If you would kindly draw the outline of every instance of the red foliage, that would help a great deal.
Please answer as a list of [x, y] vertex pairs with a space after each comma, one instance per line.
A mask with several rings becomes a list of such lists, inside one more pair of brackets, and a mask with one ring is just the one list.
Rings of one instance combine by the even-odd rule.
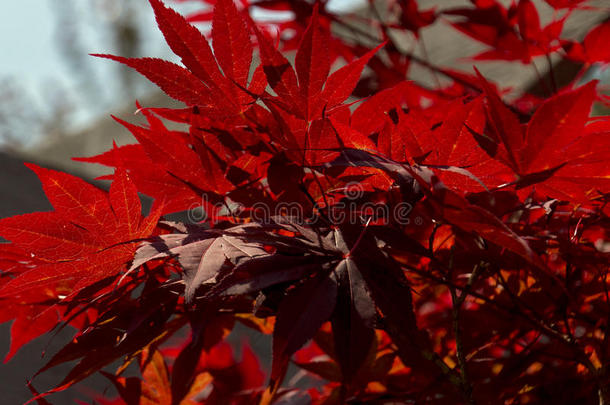
[[[436, 66], [400, 49], [390, 30], [408, 32], [419, 42], [424, 26], [446, 22], [490, 48], [473, 58], [525, 62], [553, 54], [587, 64], [608, 64], [607, 22], [594, 27], [581, 43], [561, 39], [562, 24], [586, 1], [547, 1], [553, 7], [570, 11], [543, 27], [533, 1], [521, 0], [506, 8], [496, 0], [472, 1], [472, 6], [442, 11], [421, 9], [415, 1], [392, 2], [356, 27], [328, 9], [326, 1], [204, 1], [215, 8], [191, 16], [190, 21], [211, 21], [211, 45], [199, 30], [159, 0], [150, 0], [159, 28], [183, 66], [158, 59], [101, 55], [137, 70], [186, 107], [180, 109], [138, 108], [148, 121], [140, 126], [119, 120], [139, 142], [79, 160], [115, 168], [108, 193], [72, 176], [31, 165], [55, 210], [0, 219], [0, 234], [11, 242], [0, 246], [0, 321], [13, 320], [10, 358], [22, 345], [58, 325], [73, 325], [79, 333], [38, 372], [75, 359], [80, 361], [58, 386], [35, 396], [42, 404], [44, 395], [62, 390], [96, 372], [105, 373], [120, 394], [116, 399], [98, 399], [104, 404], [267, 404], [307, 397], [315, 404], [363, 403], [504, 404], [531, 403], [607, 403], [610, 399], [610, 300], [607, 275], [609, 269], [610, 125], [607, 117], [590, 117], [598, 95], [595, 82], [567, 85], [542, 100], [526, 94], [512, 104], [479, 71], [463, 72]], [[264, 373], [254, 352], [245, 345], [238, 361], [226, 339], [236, 322], [273, 337], [271, 368]], [[449, 81], [434, 87], [405, 81], [411, 64], [419, 64]], [[260, 25], [248, 15], [253, 8], [292, 11], [291, 19]], [[162, 215], [188, 210], [204, 208], [207, 219], [181, 223], [162, 220]], [[330, 29], [337, 25], [360, 31], [365, 43], [350, 42]], [[315, 382], [284, 381], [291, 362]], [[142, 216], [138, 192], [155, 199], [150, 214]], [[186, 343], [169, 344], [176, 333], [188, 324], [191, 332]], [[137, 361], [140, 376], [124, 376], [128, 364]], [[101, 369], [121, 358], [123, 365], [111, 374]], [[331, 69], [340, 57], [347, 63], [335, 70]], [[286, 53], [296, 49], [294, 65]], [[522, 108], [533, 100], [536, 108]]]

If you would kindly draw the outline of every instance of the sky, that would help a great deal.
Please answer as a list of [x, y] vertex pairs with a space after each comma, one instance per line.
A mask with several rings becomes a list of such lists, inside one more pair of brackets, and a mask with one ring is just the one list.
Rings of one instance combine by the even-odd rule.
[[[110, 103], [117, 92], [111, 85], [98, 86], [99, 95], [86, 95], [82, 85], [86, 79], [75, 77], [75, 70], [66, 62], [64, 54], [58, 44], [58, 38], [77, 31], [84, 71], [102, 83], [111, 82], [117, 68], [111, 64], [88, 56], [87, 53], [113, 53], [112, 42], [103, 28], [107, 22], [104, 18], [112, 18], [112, 13], [101, 13], [100, 8], [103, 3], [107, 5], [113, 3], [120, 7], [121, 2], [142, 3], [137, 16], [142, 22], [142, 26], [151, 28], [141, 30], [143, 48], [142, 53], [166, 58], [172, 55], [164, 43], [161, 33], [155, 29], [153, 13], [145, 0], [70, 0], [74, 7], [72, 17], [79, 20], [75, 22], [68, 18], [66, 22], [58, 18], [63, 8], [69, 3], [65, 0], [20, 0], [18, 1], [4, 1], [0, 14], [0, 84], [15, 86], [24, 96], [31, 108], [43, 113], [52, 111], [52, 102], [65, 94], [78, 113], [70, 116], [68, 126], [74, 129], [85, 126], [93, 119], [110, 108]], [[24, 138], [37, 138], [37, 134], [24, 133]]]
[[[81, 82], [74, 77], [74, 69], [64, 62], [65, 58], [58, 46], [57, 36], [67, 35], [72, 21], [63, 21], [57, 24], [57, 17], [67, 0], [20, 0], [18, 1], [4, 1], [0, 14], [0, 82], [9, 83], [15, 86], [26, 95], [33, 108], [43, 111], [50, 111], [50, 104], [58, 95], [52, 92], [57, 88], [63, 89], [70, 98], [72, 103], [79, 106], [79, 113], [70, 117], [70, 125], [75, 128], [85, 126], [92, 120], [111, 107], [113, 95], [105, 94], [115, 92], [111, 85], [98, 87], [99, 97], [85, 97]], [[153, 56], [169, 59], [173, 56], [156, 27], [153, 14], [146, 0], [71, 0], [78, 23], [78, 41], [84, 53], [112, 53], [111, 42], [100, 28], [104, 22], [103, 18], [112, 18], [112, 13], [102, 13], [99, 7], [111, 5], [119, 12], [122, 3], [129, 2], [138, 4], [137, 18], [141, 20], [141, 25], [146, 28], [140, 31], [143, 41], [142, 56]], [[115, 67], [110, 62], [85, 58], [87, 71], [103, 83], [112, 82], [112, 75], [116, 73]], [[363, 4], [365, 0], [331, 0], [330, 7], [344, 10]], [[180, 4], [167, 0], [165, 2], [183, 13], [195, 10], [198, 6], [196, 2]], [[26, 134], [32, 138], [36, 138], [36, 134]], [[101, 100], [107, 100], [105, 104]]]

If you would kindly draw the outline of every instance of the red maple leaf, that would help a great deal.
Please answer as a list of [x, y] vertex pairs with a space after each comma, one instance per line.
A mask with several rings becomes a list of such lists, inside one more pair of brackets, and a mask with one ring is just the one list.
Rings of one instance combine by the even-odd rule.
[[30, 164], [30, 168], [35, 171], [42, 183], [47, 197], [55, 209], [51, 212], [32, 213], [0, 220], [0, 235], [12, 242], [11, 246], [23, 252], [27, 260], [13, 272], [14, 277], [0, 287], [0, 299], [9, 300], [2, 308], [2, 319], [15, 319], [12, 329], [12, 344], [7, 359], [11, 357], [22, 344], [49, 330], [58, 319], [59, 303], [86, 287], [106, 278], [118, 276], [132, 259], [138, 241], [151, 235], [156, 225], [160, 212], [158, 208], [147, 217], [142, 217], [140, 201], [135, 187], [124, 170], [118, 170], [108, 193], [76, 177]]

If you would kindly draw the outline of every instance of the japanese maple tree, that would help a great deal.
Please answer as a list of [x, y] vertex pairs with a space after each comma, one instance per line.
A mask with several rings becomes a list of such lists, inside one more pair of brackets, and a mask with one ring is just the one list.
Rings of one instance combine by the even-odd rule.
[[[72, 340], [49, 360], [39, 373], [66, 362], [79, 361], [57, 387], [31, 388], [36, 402], [48, 403], [45, 395], [66, 389], [94, 373], [104, 373], [119, 395], [95, 400], [103, 404], [272, 404], [307, 400], [314, 404], [370, 403], [491, 404], [505, 403], [610, 404], [610, 220], [610, 118], [591, 115], [593, 103], [606, 101], [597, 82], [559, 84], [550, 79], [546, 97], [507, 97], [502, 83], [493, 83], [476, 69], [460, 72], [404, 50], [395, 33], [408, 34], [415, 43], [423, 41], [422, 30], [431, 24], [448, 24], [488, 48], [471, 59], [531, 64], [538, 59], [565, 58], [582, 64], [582, 71], [595, 64], [602, 68], [610, 62], [608, 21], [591, 29], [581, 42], [562, 38], [563, 24], [588, 1], [549, 1], [554, 19], [543, 27], [533, 1], [472, 0], [469, 5], [443, 10], [424, 8], [414, 0], [369, 2], [370, 13], [349, 19], [328, 9], [328, 1], [244, 0], [201, 0], [203, 10], [185, 18], [158, 0], [150, 0], [160, 30], [181, 64], [158, 59], [99, 55], [135, 69], [184, 106], [176, 109], [137, 106], [147, 122], [141, 126], [117, 119], [138, 141], [82, 160], [115, 168], [106, 191], [73, 176], [32, 165], [54, 210], [0, 219], [0, 235], [11, 242], [0, 245], [0, 322], [12, 321], [10, 359], [25, 343], [51, 330], [70, 326], [78, 330]], [[272, 364], [267, 370], [247, 344], [237, 356], [226, 338], [237, 323], [272, 338]], [[428, 69], [437, 80], [434, 86], [408, 80], [412, 64]], [[250, 16], [253, 10], [288, 11], [290, 17], [258, 21]], [[164, 216], [185, 210], [192, 221], [170, 222]], [[311, 379], [298, 381], [285, 377], [292, 366]], [[139, 193], [153, 199], [152, 208], [143, 215]], [[130, 363], [139, 366], [139, 376], [125, 372]], [[192, 24], [211, 23], [209, 33]], [[118, 370], [106, 368], [120, 359]]]

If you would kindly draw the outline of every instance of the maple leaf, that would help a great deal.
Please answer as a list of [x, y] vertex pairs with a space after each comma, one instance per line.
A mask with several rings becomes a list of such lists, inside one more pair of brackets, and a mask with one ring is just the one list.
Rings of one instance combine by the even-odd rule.
[[220, 65], [225, 75], [240, 85], [245, 87], [247, 84], [251, 64], [253, 49], [249, 34], [244, 20], [238, 12], [233, 1], [218, 1], [214, 11], [214, 16], [212, 24], [212, 36], [214, 51]]
[[[204, 35], [175, 11], [167, 7], [159, 0], [150, 0], [159, 27], [172, 51], [181, 58], [185, 68], [164, 60], [152, 58], [126, 58], [118, 56], [99, 54], [92, 55], [113, 60], [133, 68], [156, 84], [168, 95], [189, 105], [196, 105], [209, 116], [222, 117], [235, 117], [254, 101], [245, 91], [252, 60], [253, 49], [244, 19], [237, 10], [231, 0], [223, 0], [216, 3], [212, 28], [212, 37], [215, 54], [213, 53]], [[250, 89], [256, 91], [265, 85], [261, 74], [255, 74], [250, 84]]]
[[320, 25], [319, 18], [318, 5], [316, 5], [310, 23], [301, 40], [301, 44], [297, 50], [295, 61], [296, 73], [297, 73], [301, 97], [307, 101], [307, 111], [305, 116], [309, 118], [313, 118], [311, 113], [314, 109], [321, 91], [330, 71], [331, 64], [328, 47], [329, 37], [328, 33]]
[[78, 335], [51, 358], [35, 375], [36, 376], [58, 365], [76, 360], [80, 360], [56, 387], [42, 393], [40, 397], [62, 391], [89, 376], [114, 361], [123, 357], [125, 362], [121, 368], [125, 367], [149, 345], [159, 344], [185, 325], [186, 319], [180, 317], [169, 320], [175, 310], [177, 299], [175, 292], [167, 288], [162, 288], [156, 280], [150, 279], [144, 286], [142, 294], [138, 297], [132, 297], [127, 294], [119, 298], [119, 303], [102, 312], [98, 318], [85, 332]]
[[[501, 87], [481, 77], [419, 59], [391, 40], [380, 55], [377, 34], [390, 41], [389, 30], [412, 31], [416, 36], [439, 17], [434, 9], [423, 10], [417, 1], [389, 2], [388, 11], [400, 13], [388, 21], [336, 12], [327, 2], [272, 0], [196, 0], [210, 8], [187, 20], [158, 0], [150, 0], [157, 24], [181, 65], [157, 59], [100, 55], [136, 69], [186, 108], [137, 108], [147, 121], [139, 126], [120, 121], [139, 142], [82, 160], [115, 168], [109, 193], [64, 174], [35, 167], [55, 211], [0, 220], [0, 233], [13, 242], [0, 246], [0, 321], [13, 320], [10, 356], [23, 344], [58, 324], [75, 326], [81, 332], [40, 371], [78, 360], [58, 386], [40, 395], [31, 385], [34, 400], [44, 403], [43, 395], [63, 390], [119, 358], [124, 360], [115, 375], [107, 374], [122, 397], [113, 403], [156, 403], [190, 405], [196, 403], [268, 404], [309, 399], [315, 404], [365, 403], [427, 399], [440, 403], [528, 402], [587, 403], [606, 399], [607, 336], [606, 245], [610, 196], [608, 118], [590, 116], [593, 103], [599, 100], [595, 83], [555, 90], [550, 97], [525, 95], [510, 103], [502, 99]], [[563, 47], [566, 58], [585, 63], [607, 63], [607, 21], [593, 28], [581, 43], [559, 39], [565, 21], [575, 8], [585, 8], [582, 1], [547, 0], [556, 9], [566, 8], [544, 26], [534, 1], [471, 0], [471, 6], [443, 11], [455, 28], [489, 47], [473, 59], [529, 62], [538, 55], [549, 55]], [[236, 321], [254, 330], [272, 335], [271, 377], [267, 385], [254, 354], [246, 348], [239, 363], [226, 340]], [[303, 370], [327, 380], [308, 390], [283, 384], [292, 357]], [[453, 82], [433, 88], [404, 80], [414, 62]], [[192, 208], [202, 206], [211, 220], [198, 224], [158, 221], [159, 215]], [[257, 24], [250, 14], [255, 10], [289, 11], [277, 20]], [[192, 332], [184, 345], [158, 346], [188, 324]], [[151, 215], [143, 218], [137, 192], [152, 196], [157, 204]], [[141, 378], [120, 375], [139, 356]], [[188, 22], [196, 20], [211, 22], [209, 38]], [[331, 74], [331, 66], [339, 55], [348, 63]], [[354, 34], [348, 42], [336, 33], [347, 30]], [[296, 51], [294, 64], [280, 49]], [[258, 217], [258, 207], [275, 213]]]
[[594, 27], [585, 37], [582, 42], [564, 41], [562, 45], [565, 50], [568, 58], [583, 63], [610, 63], [610, 52], [605, 44], [605, 40], [610, 34], [610, 22], [606, 21]]
[[[157, 208], [146, 218], [142, 218], [140, 201], [135, 187], [124, 170], [118, 170], [108, 193], [74, 176], [28, 164], [28, 167], [36, 173], [41, 181], [48, 199], [55, 208], [53, 212], [32, 213], [0, 220], [0, 234], [29, 256], [33, 265], [23, 265], [13, 278], [0, 287], [0, 298], [14, 300], [11, 304], [3, 309], [7, 316], [17, 318], [13, 328], [13, 342], [9, 356], [13, 355], [20, 345], [50, 329], [49, 319], [57, 318], [57, 304], [63, 296], [68, 296], [107, 277], [117, 276], [133, 258], [137, 241], [150, 235], [154, 229], [160, 214]], [[41, 304], [48, 301], [52, 304], [41, 310]]]
[[308, 280], [289, 291], [282, 301], [278, 310], [277, 319], [274, 329], [273, 348], [273, 364], [271, 374], [271, 378], [274, 383], [284, 374], [289, 358], [312, 337], [322, 324], [328, 320], [334, 310], [337, 296], [337, 282], [332, 273], [328, 275], [324, 275]]
[[91, 56], [110, 59], [126, 65], [133, 68], [157, 85], [166, 93], [170, 96], [189, 105], [199, 105], [211, 108], [214, 104], [207, 87], [195, 76], [190, 72], [182, 67], [173, 63], [159, 59], [153, 58], [126, 58], [117, 56], [102, 54], [92, 54]]
[[[519, 188], [527, 187], [537, 183], [536, 189], [551, 197], [584, 200], [596, 189], [603, 190], [607, 187], [608, 172], [601, 162], [607, 151], [606, 143], [601, 138], [601, 133], [587, 133], [586, 126], [595, 97], [596, 82], [592, 82], [577, 89], [553, 96], [540, 106], [524, 129], [520, 123], [517, 116], [504, 106], [497, 94], [484, 84], [488, 103], [487, 108], [492, 138], [497, 148], [495, 152], [496, 158], [511, 168], [518, 177], [516, 183]], [[594, 150], [584, 145], [597, 144], [599, 149]]]
[[[290, 283], [285, 296], [279, 304], [274, 332], [274, 357], [271, 375], [271, 386], [283, 378], [288, 359], [308, 340], [315, 335], [320, 326], [335, 314], [333, 325], [338, 342], [343, 342], [346, 351], [341, 351], [340, 362], [346, 382], [351, 380], [357, 370], [364, 361], [373, 338], [373, 320], [375, 316], [375, 305], [361, 273], [361, 255], [367, 256], [365, 251], [351, 258], [359, 242], [353, 240], [351, 250], [342, 238], [346, 233], [339, 230], [320, 231], [299, 225], [286, 218], [277, 217], [273, 225], [262, 226], [254, 223], [236, 226], [223, 230], [211, 230], [199, 231], [193, 229], [187, 234], [162, 235], [157, 242], [149, 242], [140, 247], [133, 266], [138, 266], [148, 261], [166, 257], [175, 256], [184, 268], [187, 293], [203, 285], [208, 287], [201, 296], [208, 299], [226, 295], [241, 295], [261, 292], [270, 287]], [[296, 236], [284, 237], [278, 230], [296, 232]], [[274, 247], [273, 254], [266, 251], [265, 246]], [[235, 240], [227, 244], [229, 236]], [[335, 310], [337, 300], [342, 303]], [[211, 250], [218, 250], [217, 254], [211, 254]], [[366, 272], [371, 271], [367, 263]]]
[[257, 224], [231, 228], [229, 233], [222, 234], [214, 230], [193, 230], [186, 234], [172, 234], [160, 236], [158, 240], [140, 247], [134, 259], [132, 270], [149, 261], [166, 257], [176, 257], [183, 268], [186, 286], [185, 294], [187, 303], [192, 301], [197, 288], [203, 284], [216, 281], [216, 277], [224, 266], [228, 259], [234, 266], [247, 258], [254, 258], [268, 255], [262, 243], [251, 240], [246, 242], [242, 240], [250, 228], [260, 228]]
[[[300, 253], [324, 252], [325, 246], [317, 248], [317, 234], [294, 224], [282, 225], [283, 221], [278, 218], [276, 224], [265, 225], [254, 223], [234, 226], [224, 230], [212, 229], [208, 230], [195, 227], [188, 228], [186, 233], [161, 235], [150, 242], [144, 243], [138, 250], [133, 261], [132, 270], [149, 261], [169, 257], [176, 257], [185, 272], [187, 301], [191, 301], [197, 288], [206, 283], [213, 285], [213, 294], [243, 294], [249, 291], [255, 291], [278, 282], [291, 280], [290, 275], [298, 279], [301, 272], [286, 272], [283, 276], [279, 273], [282, 268], [282, 255], [271, 257], [265, 246], [272, 246], [282, 252], [293, 255]], [[278, 229], [295, 230], [306, 233], [306, 238], [288, 237], [275, 233]], [[297, 257], [292, 261], [288, 258], [285, 266], [299, 263], [308, 264], [307, 259]], [[275, 261], [280, 267], [275, 269], [266, 266]], [[314, 260], [311, 268], [316, 269]], [[308, 266], [303, 266], [302, 270], [306, 270]], [[241, 284], [246, 288], [239, 289]]]
[[[254, 29], [258, 39], [261, 52], [262, 65], [270, 85], [276, 93], [283, 109], [299, 118], [310, 121], [319, 117], [322, 112], [336, 107], [348, 98], [355, 88], [363, 69], [369, 61], [385, 44], [381, 44], [361, 57], [344, 66], [329, 76], [330, 66], [330, 61], [324, 51], [324, 42], [328, 34], [320, 28], [317, 11], [313, 16], [297, 51], [296, 72], [288, 61], [273, 45], [270, 39], [255, 26]], [[316, 58], [315, 64], [312, 58]]]
[[255, 31], [258, 41], [263, 69], [267, 78], [268, 83], [291, 113], [301, 118], [306, 116], [305, 106], [299, 92], [297, 76], [291, 64], [275, 47], [269, 38], [262, 32], [255, 27]]
[[420, 29], [432, 24], [433, 24], [436, 19], [436, 15], [435, 8], [423, 11], [418, 10], [418, 6], [416, 0], [407, 0], [399, 3], [402, 12], [400, 17], [401, 19], [402, 27], [413, 32], [416, 37], [419, 37], [419, 33]]
[[377, 316], [376, 308], [356, 261], [349, 257], [340, 262], [334, 270], [337, 280], [338, 297], [332, 320], [334, 342], [339, 365], [341, 370], [342, 381], [349, 386], [369, 355], [371, 345], [375, 342], [374, 322]]
[[[490, 46], [492, 50], [484, 51], [472, 58], [476, 60], [519, 60], [523, 63], [529, 63], [533, 57], [554, 52], [560, 48], [559, 39], [565, 18], [550, 22], [546, 27], [540, 27], [538, 11], [530, 0], [521, 0], [517, 5], [513, 4], [508, 10], [500, 3], [496, 1], [476, 3], [474, 8], [461, 8], [444, 11], [445, 14], [463, 16], [464, 20], [452, 23], [455, 28], [474, 39]], [[518, 31], [515, 26], [516, 22], [519, 29]], [[516, 14], [516, 19], [512, 18]]]
[[330, 75], [327, 80], [320, 96], [320, 100], [319, 109], [323, 110], [335, 107], [347, 99], [354, 90], [364, 68], [368, 62], [379, 50], [385, 46], [385, 43], [382, 43], [359, 58], [344, 66]]
[[[90, 163], [95, 163], [110, 167], [121, 165], [128, 171], [130, 177], [140, 192], [160, 201], [166, 201], [162, 209], [162, 214], [184, 211], [201, 204], [202, 200], [201, 195], [194, 187], [190, 187], [171, 174], [166, 165], [153, 161], [142, 144], [133, 144], [125, 145], [96, 156], [73, 158], [73, 160]], [[101, 176], [98, 180], [112, 180], [112, 175]]]

